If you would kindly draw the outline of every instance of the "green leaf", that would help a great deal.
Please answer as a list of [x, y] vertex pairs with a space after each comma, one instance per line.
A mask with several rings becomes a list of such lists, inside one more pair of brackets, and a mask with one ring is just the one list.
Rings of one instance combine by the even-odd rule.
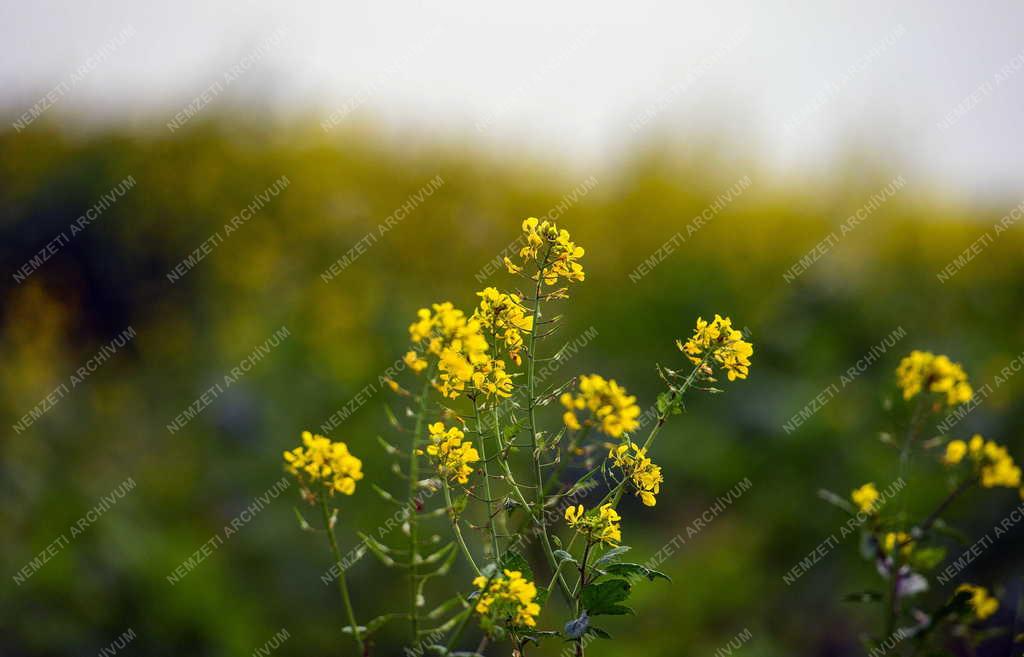
[[531, 567], [525, 558], [520, 554], [514, 550], [508, 550], [502, 557], [500, 564], [501, 570], [508, 570], [521, 572], [524, 578], [533, 581], [534, 577]]
[[612, 637], [609, 633], [597, 627], [593, 626], [589, 626], [587, 632], [596, 636], [603, 639], [611, 639]]
[[377, 631], [387, 623], [392, 620], [402, 618], [407, 618], [408, 614], [396, 613], [389, 613], [377, 617], [367, 622], [365, 628], [361, 628], [361, 630], [365, 636], [370, 636]]
[[556, 558], [556, 563], [560, 564], [566, 562], [574, 564], [578, 563], [572, 555], [568, 552], [562, 549], [558, 549], [553, 552], [553, 556]]
[[912, 552], [910, 560], [915, 570], [924, 571], [932, 570], [942, 562], [946, 557], [947, 551], [944, 547], [938, 546], [933, 546], [916, 550]]
[[635, 577], [646, 577], [649, 581], [653, 581], [658, 578], [671, 582], [671, 578], [662, 572], [648, 568], [639, 564], [633, 563], [622, 562], [610, 564], [603, 569], [607, 574], [623, 576], [628, 578]]
[[583, 588], [581, 595], [581, 600], [584, 608], [590, 616], [605, 615], [620, 615], [633, 613], [631, 608], [618, 604], [629, 597], [630, 589], [630, 584], [624, 580], [615, 579], [598, 583], [590, 584]]
[[594, 562], [594, 566], [600, 566], [603, 564], [609, 563], [617, 559], [618, 557], [631, 549], [629, 546], [621, 545], [606, 552], [598, 559]]

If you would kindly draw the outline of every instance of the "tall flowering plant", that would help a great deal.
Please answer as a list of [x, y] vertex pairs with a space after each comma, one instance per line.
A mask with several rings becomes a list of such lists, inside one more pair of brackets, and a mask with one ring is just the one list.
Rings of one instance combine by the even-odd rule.
[[[409, 381], [389, 381], [407, 410], [390, 416], [392, 427], [406, 438], [400, 445], [381, 441], [387, 454], [400, 459], [395, 468], [407, 485], [400, 495], [374, 485], [374, 490], [400, 510], [404, 540], [389, 545], [366, 533], [360, 546], [405, 576], [409, 593], [405, 609], [359, 624], [345, 578], [346, 567], [333, 534], [339, 512], [331, 502], [353, 493], [362, 468], [344, 444], [303, 433], [303, 446], [284, 454], [287, 469], [299, 478], [305, 500], [320, 507], [334, 560], [347, 624], [342, 630], [364, 656], [372, 653], [375, 633], [388, 622], [406, 622], [409, 649], [417, 654], [472, 655], [506, 643], [517, 656], [544, 640], [568, 641], [579, 656], [593, 638], [611, 638], [600, 626], [600, 617], [630, 613], [627, 603], [632, 587], [641, 580], [669, 579], [661, 573], [625, 560], [620, 502], [629, 493], [649, 507], [655, 506], [664, 481], [661, 468], [651, 460], [655, 439], [670, 417], [682, 412], [684, 396], [692, 390], [712, 391], [721, 373], [730, 381], [747, 378], [753, 347], [725, 316], [698, 320], [692, 336], [676, 344], [682, 353], [678, 369], [657, 366], [665, 389], [652, 407], [653, 427], [639, 440], [641, 413], [636, 398], [614, 379], [592, 373], [549, 384], [538, 374], [538, 363], [563, 360], [563, 349], [545, 353], [544, 346], [555, 335], [560, 318], [553, 305], [569, 299], [571, 286], [584, 282], [583, 250], [555, 223], [529, 218], [522, 223], [524, 245], [515, 259], [505, 258], [506, 269], [519, 282], [506, 292], [490, 287], [477, 292], [477, 306], [468, 314], [446, 301], [420, 309], [409, 327], [411, 347], [403, 360]], [[471, 572], [456, 597], [430, 604], [432, 579], [452, 574], [453, 563], [460, 558]], [[538, 410], [549, 405], [562, 407], [560, 424], [543, 428]], [[451, 539], [438, 539], [435, 526], [428, 534], [423, 525], [446, 521]], [[467, 653], [468, 628], [477, 625], [480, 641]]]
[[[870, 654], [938, 654], [941, 649], [959, 641], [973, 655], [977, 644], [993, 635], [992, 618], [1000, 608], [999, 600], [984, 586], [963, 582], [954, 587], [950, 582], [960, 575], [962, 559], [948, 559], [950, 547], [967, 540], [944, 516], [962, 498], [979, 489], [1007, 488], [1019, 489], [1022, 500], [1021, 471], [1005, 448], [976, 434], [967, 440], [926, 434], [925, 429], [938, 414], [972, 400], [973, 391], [963, 367], [946, 356], [915, 350], [901, 360], [895, 373], [901, 399], [908, 405], [909, 418], [899, 438], [883, 433], [885, 443], [895, 448], [896, 480], [881, 491], [874, 481], [865, 483], [850, 492], [850, 501], [824, 490], [822, 496], [861, 521], [861, 554], [875, 565], [882, 587], [849, 595], [846, 600], [879, 605], [880, 631], [865, 639]], [[908, 514], [905, 504], [888, 503], [905, 487], [911, 460], [916, 454], [927, 458], [935, 469], [945, 470], [948, 491], [927, 514]]]

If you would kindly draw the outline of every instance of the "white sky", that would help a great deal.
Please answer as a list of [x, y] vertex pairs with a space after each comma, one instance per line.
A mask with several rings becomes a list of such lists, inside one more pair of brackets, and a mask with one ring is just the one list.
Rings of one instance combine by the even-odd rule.
[[[72, 2], [6, 2], [0, 10], [0, 105], [13, 117], [23, 112], [128, 25], [136, 34], [69, 90], [50, 110], [134, 120], [147, 116], [160, 126], [231, 66], [280, 28], [286, 34], [230, 90], [281, 111], [320, 109], [319, 118], [347, 102], [357, 106], [343, 121], [366, 119], [442, 135], [466, 136], [502, 147], [523, 146], [574, 162], [607, 162], [656, 125], [682, 135], [717, 134], [782, 172], [816, 172], [851, 147], [866, 149], [957, 195], [1024, 199], [1024, 135], [1020, 128], [1024, 94], [1024, 9], [1022, 2], [876, 1], [586, 2], [372, 1], [367, 3], [180, 0], [173, 3], [80, 0]], [[979, 88], [977, 102], [946, 128], [937, 124]], [[636, 130], [636, 120], [650, 114], [654, 117]], [[1002, 67], [1010, 66], [1000, 82], [995, 78]]]

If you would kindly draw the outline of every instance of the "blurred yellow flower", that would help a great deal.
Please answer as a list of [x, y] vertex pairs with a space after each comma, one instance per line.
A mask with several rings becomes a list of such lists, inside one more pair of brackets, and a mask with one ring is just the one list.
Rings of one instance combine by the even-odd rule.
[[344, 442], [333, 442], [324, 436], [311, 434], [308, 430], [302, 433], [303, 445], [283, 453], [286, 469], [304, 484], [320, 481], [331, 493], [336, 492], [348, 495], [354, 494], [356, 482], [364, 478], [361, 470], [362, 462], [351, 454]]
[[983, 620], [994, 614], [999, 609], [999, 603], [997, 599], [989, 595], [988, 591], [984, 587], [965, 583], [960, 585], [957, 589], [957, 593], [964, 592], [971, 593], [970, 604], [978, 620]]
[[851, 498], [855, 504], [859, 507], [860, 511], [866, 513], [874, 513], [874, 507], [880, 496], [873, 482], [870, 482], [851, 492]]
[[901, 389], [905, 400], [909, 400], [923, 390], [927, 392], [946, 394], [946, 403], [950, 406], [965, 403], [971, 399], [973, 391], [967, 379], [967, 375], [959, 364], [952, 362], [946, 355], [938, 355], [925, 351], [915, 350], [902, 359], [896, 371], [897, 383]]
[[953, 440], [948, 444], [943, 461], [948, 465], [957, 465], [963, 460], [968, 455], [982, 486], [986, 488], [999, 487], [1017, 488], [1021, 483], [1021, 471], [1005, 448], [990, 440], [986, 441], [980, 434], [976, 434], [966, 443], [961, 440]]

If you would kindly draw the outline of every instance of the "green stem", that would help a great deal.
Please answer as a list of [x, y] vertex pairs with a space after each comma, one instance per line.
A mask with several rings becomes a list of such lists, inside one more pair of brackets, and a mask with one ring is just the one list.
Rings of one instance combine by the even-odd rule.
[[339, 574], [338, 578], [339, 588], [343, 601], [349, 625], [352, 629], [354, 638], [360, 648], [360, 653], [365, 652], [364, 646], [354, 612], [348, 590], [345, 573], [345, 569], [336, 540], [326, 499], [326, 493], [322, 492], [319, 495], [321, 508], [326, 531], [329, 539], [331, 549], [336, 563], [339, 569]]
[[410, 458], [408, 471], [409, 481], [409, 498], [408, 515], [410, 546], [410, 619], [413, 643], [418, 639], [418, 614], [417, 610], [418, 586], [417, 560], [418, 552], [418, 511], [416, 499], [418, 492], [419, 464], [417, 452], [422, 431], [433, 370], [432, 366], [426, 374], [425, 381], [419, 399], [419, 405], [410, 447]]
[[480, 575], [481, 573], [464, 539], [459, 522], [458, 516], [456, 516], [450, 493], [450, 488], [446, 478], [442, 474], [442, 485], [448, 514], [457, 540], [467, 560], [473, 569], [476, 575]]
[[486, 447], [486, 442], [477, 401], [474, 396], [473, 404], [480, 447], [480, 454], [483, 461], [485, 492], [487, 499], [488, 526], [491, 538], [494, 563], [500, 563], [501, 556], [498, 538], [496, 531], [494, 505], [491, 484], [490, 467]]

